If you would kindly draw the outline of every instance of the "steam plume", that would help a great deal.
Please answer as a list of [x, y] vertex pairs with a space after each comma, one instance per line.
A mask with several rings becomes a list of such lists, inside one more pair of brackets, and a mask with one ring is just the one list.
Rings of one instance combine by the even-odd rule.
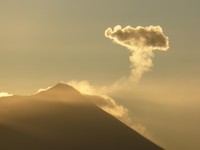
[[139, 26], [135, 28], [136, 27], [127, 26], [123, 29], [120, 25], [116, 25], [118, 26], [115, 26], [113, 31], [110, 27], [105, 32], [105, 36], [109, 38], [114, 42], [127, 48], [132, 54], [129, 58], [131, 62], [131, 73], [129, 77], [130, 80], [136, 82], [140, 79], [144, 72], [149, 71], [149, 69], [153, 66], [152, 59], [154, 55], [152, 50], [157, 50], [166, 51], [169, 47], [169, 42], [168, 37], [165, 36], [161, 27], [159, 26], [155, 26], [143, 27]]
[[[135, 28], [130, 26], [128, 26], [122, 29], [119, 25], [113, 28], [115, 29], [108, 28], [105, 32], [105, 36], [109, 38], [114, 41], [114, 42], [127, 48], [132, 54], [129, 58], [131, 62], [131, 73], [128, 80], [124, 81], [125, 80], [119, 80], [110, 86], [96, 87], [92, 85], [87, 81], [80, 81], [72, 80], [66, 83], [72, 86], [83, 94], [87, 95], [96, 96], [100, 97], [93, 102], [105, 111], [117, 118], [135, 130], [148, 138], [152, 139], [151, 135], [148, 132], [145, 127], [130, 117], [128, 109], [123, 106], [118, 104], [115, 100], [108, 96], [108, 92], [109, 93], [123, 87], [124, 86], [128, 85], [132, 82], [136, 82], [140, 79], [144, 72], [148, 71], [153, 65], [152, 60], [153, 56], [153, 50], [158, 50], [165, 51], [169, 48], [169, 44], [168, 37], [165, 36], [161, 27], [159, 26], [155, 26], [143, 27], [139, 26]], [[44, 90], [46, 89], [40, 89], [39, 92]]]
[[83, 80], [83, 81], [70, 80], [67, 84], [72, 86], [76, 89], [83, 94], [88, 95], [94, 96], [98, 96], [99, 98], [100, 99], [96, 98], [96, 100], [92, 99], [95, 104], [108, 113], [117, 118], [139, 133], [150, 139], [151, 139], [151, 136], [144, 126], [134, 120], [129, 116], [129, 112], [127, 108], [119, 104], [113, 99], [107, 95], [103, 92], [102, 92], [101, 88], [96, 87], [92, 85], [87, 81]]

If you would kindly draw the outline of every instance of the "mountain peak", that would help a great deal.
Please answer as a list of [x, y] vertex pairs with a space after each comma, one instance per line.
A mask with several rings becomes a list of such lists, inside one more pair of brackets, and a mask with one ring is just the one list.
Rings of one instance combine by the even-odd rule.
[[77, 91], [68, 85], [62, 84], [58, 84], [50, 89], [39, 93], [33, 96], [20, 97], [10, 97], [6, 102], [0, 101], [0, 112], [0, 149], [13, 149], [22, 150], [26, 149], [37, 150], [56, 150], [54, 149], [65, 150], [67, 149], [72, 150], [122, 150], [126, 149], [130, 150], [163, 150], [159, 147], [143, 137], [133, 130], [92, 103]]
[[81, 104], [84, 100], [82, 99], [85, 99], [83, 95], [81, 95], [81, 93], [77, 90], [71, 86], [63, 83], [57, 83], [57, 84], [48, 89], [44, 91], [40, 92], [37, 94], [35, 96], [41, 99], [55, 100], [59, 100], [67, 102], [80, 103], [81, 101]]
[[51, 89], [56, 89], [60, 90], [65, 89], [74, 88], [66, 84], [62, 83], [57, 83], [57, 84], [50, 88]]
[[53, 87], [64, 87], [69, 85], [62, 83], [61, 83], [60, 82], [58, 83]]
[[93, 99], [89, 99], [72, 87], [65, 84], [59, 83], [49, 89], [41, 92], [35, 95], [11, 97], [8, 99], [0, 101], [0, 126], [0, 149], [18, 149], [22, 150], [26, 149], [39, 150], [53, 150], [57, 149], [62, 150], [68, 149], [79, 150], [96, 150], [109, 149], [122, 150], [126, 149], [149, 150], [161, 150], [163, 149], [149, 141], [127, 126], [101, 109], [90, 101], [97, 101], [95, 96]]
[[42, 93], [53, 93], [51, 92], [55, 93], [53, 92], [60, 93], [64, 93], [68, 91], [72, 92], [73, 91], [77, 93], [78, 93], [80, 92], [76, 90], [76, 89], [69, 85], [62, 83], [59, 83], [55, 84], [55, 85], [44, 90], [40, 90], [42, 91], [37, 94]]

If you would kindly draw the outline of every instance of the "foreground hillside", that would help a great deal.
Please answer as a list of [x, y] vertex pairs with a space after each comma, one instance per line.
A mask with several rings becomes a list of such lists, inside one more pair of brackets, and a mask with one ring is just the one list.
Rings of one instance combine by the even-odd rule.
[[143, 137], [115, 118], [105, 112], [97, 106], [89, 101], [86, 97], [68, 85], [58, 84], [57, 85], [46, 91], [41, 92], [35, 95], [29, 96], [15, 96], [0, 98], [0, 149], [5, 150], [160, 150], [163, 149], [159, 147]]

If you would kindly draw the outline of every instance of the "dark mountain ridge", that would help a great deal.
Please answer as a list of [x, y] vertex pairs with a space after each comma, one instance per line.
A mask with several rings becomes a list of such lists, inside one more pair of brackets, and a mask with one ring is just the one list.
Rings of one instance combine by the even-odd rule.
[[145, 138], [118, 120], [109, 114], [105, 112], [93, 103], [88, 100], [85, 96], [70, 86], [62, 84], [57, 84], [57, 85], [47, 90], [31, 96], [15, 96], [0, 98], [0, 149], [5, 150], [58, 150], [56, 149], [63, 150], [161, 150], [161, 148]]

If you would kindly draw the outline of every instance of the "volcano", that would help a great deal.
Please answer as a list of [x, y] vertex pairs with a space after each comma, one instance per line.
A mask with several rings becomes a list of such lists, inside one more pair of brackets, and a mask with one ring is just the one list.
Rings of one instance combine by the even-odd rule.
[[136, 132], [120, 121], [104, 111], [95, 104], [84, 95], [72, 87], [64, 84], [60, 83], [45, 91], [29, 96], [13, 96], [0, 98], [0, 149], [3, 150], [162, 150], [162, 148], [153, 143]]

